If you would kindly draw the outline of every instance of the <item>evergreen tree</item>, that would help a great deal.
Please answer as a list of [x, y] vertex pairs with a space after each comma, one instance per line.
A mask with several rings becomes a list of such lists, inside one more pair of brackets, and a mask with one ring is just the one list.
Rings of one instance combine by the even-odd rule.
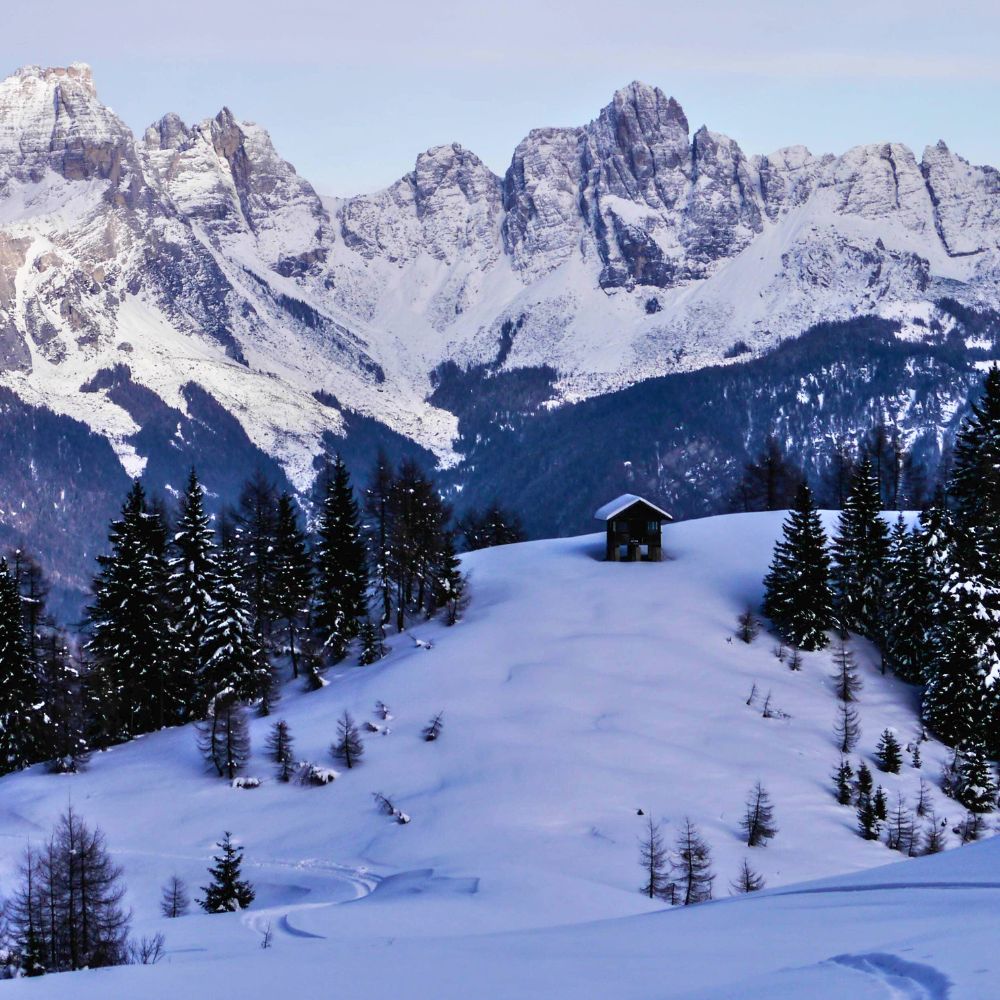
[[276, 568], [278, 501], [276, 487], [260, 470], [244, 485], [233, 519], [233, 538], [243, 570], [243, 589], [249, 604], [253, 634], [262, 649], [269, 650], [275, 616], [275, 574]]
[[364, 745], [357, 727], [350, 713], [346, 711], [338, 722], [337, 740], [331, 745], [331, 753], [335, 759], [339, 760], [349, 769], [356, 767], [364, 753]]
[[190, 899], [186, 885], [177, 875], [173, 875], [163, 888], [161, 895], [160, 910], [162, 915], [167, 918], [177, 918], [187, 914], [190, 904]]
[[5, 560], [0, 559], [0, 774], [23, 768], [41, 759], [42, 741], [37, 710], [40, 702], [40, 691], [34, 665], [28, 656], [28, 646], [23, 623], [20, 594]]
[[859, 795], [857, 810], [858, 832], [865, 840], [878, 840], [880, 835], [880, 825], [872, 795]]
[[374, 585], [382, 607], [381, 624], [384, 628], [390, 622], [392, 613], [393, 591], [391, 572], [392, 557], [391, 544], [395, 526], [394, 498], [397, 494], [394, 474], [387, 456], [381, 449], [377, 455], [375, 467], [365, 493], [365, 511], [369, 518], [369, 545], [371, 553]]
[[46, 604], [50, 591], [50, 586], [39, 563], [32, 555], [22, 548], [17, 548], [10, 554], [9, 567], [21, 596], [21, 605], [27, 652], [32, 663], [38, 662], [40, 642], [52, 623], [46, 610]]
[[879, 641], [888, 544], [888, 529], [880, 515], [881, 500], [878, 482], [874, 476], [871, 463], [867, 458], [857, 469], [846, 501], [840, 516], [833, 546], [833, 578], [835, 587], [837, 616], [841, 627]]
[[770, 436], [758, 458], [748, 463], [732, 497], [732, 509], [746, 511], [780, 510], [790, 506], [804, 478], [801, 470], [792, 464], [783, 453], [777, 439]]
[[233, 844], [231, 832], [225, 831], [223, 841], [216, 843], [222, 853], [213, 857], [216, 864], [208, 869], [212, 882], [202, 887], [203, 897], [198, 902], [202, 909], [209, 913], [236, 912], [248, 908], [255, 898], [255, 890], [250, 882], [242, 878], [243, 848]]
[[932, 811], [924, 828], [922, 841], [919, 846], [919, 854], [924, 855], [931, 855], [942, 852], [947, 847], [947, 837], [943, 827]]
[[366, 617], [362, 622], [360, 628], [360, 643], [359, 664], [365, 666], [373, 663], [385, 656], [385, 650], [381, 627], [372, 621], [370, 617]]
[[777, 828], [774, 818], [773, 807], [769, 795], [758, 780], [751, 791], [746, 803], [744, 815], [741, 821], [741, 826], [747, 839], [747, 845], [751, 847], [763, 846], [777, 834]]
[[912, 683], [923, 683], [929, 677], [932, 654], [928, 639], [932, 598], [928, 577], [922, 538], [918, 533], [908, 530], [901, 515], [891, 531], [886, 571], [886, 593], [882, 631], [884, 664], [903, 680]]
[[711, 857], [709, 847], [689, 818], [685, 818], [683, 825], [677, 837], [673, 862], [673, 881], [677, 884], [679, 899], [684, 906], [712, 899], [714, 876], [711, 870]]
[[422, 734], [425, 742], [434, 742], [439, 738], [443, 729], [443, 711], [436, 714], [430, 721], [428, 725], [423, 729]]
[[987, 813], [993, 811], [997, 797], [997, 785], [993, 776], [983, 745], [967, 741], [960, 749], [954, 791], [954, 797], [972, 813]]
[[970, 413], [963, 423], [955, 439], [952, 477], [949, 491], [955, 502], [960, 523], [975, 534], [987, 555], [993, 579], [1000, 577], [1000, 369], [994, 364], [987, 373], [980, 398], [972, 404]]
[[795, 505], [783, 527], [783, 537], [776, 545], [770, 570], [764, 582], [766, 590], [764, 609], [782, 635], [796, 646], [808, 651], [822, 648], [828, 643], [827, 631], [833, 624], [832, 596], [829, 585], [830, 561], [826, 546], [826, 537], [807, 485], [803, 484], [798, 491]]
[[435, 608], [443, 608], [446, 625], [453, 626], [459, 621], [467, 595], [467, 577], [462, 573], [460, 560], [456, 552], [453, 536], [451, 532], [444, 532], [433, 584], [433, 602]]
[[240, 702], [251, 702], [262, 698], [271, 682], [270, 669], [254, 628], [252, 611], [242, 583], [243, 572], [235, 546], [230, 542], [223, 546], [217, 565], [216, 599], [211, 608], [203, 638], [204, 660], [201, 675], [198, 679], [199, 701], [203, 713], [220, 697], [233, 697]]
[[744, 858], [737, 878], [729, 884], [733, 895], [748, 894], [765, 888], [765, 879], [751, 868], [748, 860]]
[[837, 798], [838, 803], [842, 805], [851, 805], [853, 793], [851, 783], [854, 776], [854, 771], [846, 757], [842, 757], [839, 764], [834, 773]]
[[312, 590], [312, 566], [305, 533], [300, 528], [294, 502], [289, 493], [282, 493], [278, 502], [274, 563], [274, 608], [282, 630], [284, 647], [288, 652], [294, 678], [299, 676], [299, 635], [308, 620]]
[[659, 827], [650, 816], [647, 822], [647, 829], [640, 841], [640, 865], [644, 873], [644, 882], [639, 891], [650, 898], [667, 898], [669, 894], [668, 853], [664, 846]]
[[89, 758], [90, 750], [87, 735], [88, 724], [83, 681], [64, 634], [53, 628], [41, 634], [37, 648], [39, 685], [42, 692], [42, 713], [41, 758], [50, 762], [50, 770], [62, 773], [73, 773], [82, 768]]
[[204, 505], [204, 491], [192, 467], [181, 503], [168, 566], [169, 571], [168, 594], [171, 605], [172, 619], [181, 665], [179, 671], [187, 717], [198, 715], [196, 699], [196, 681], [207, 657], [205, 639], [212, 611], [217, 574], [217, 553], [211, 522]]
[[294, 769], [294, 756], [293, 741], [288, 723], [283, 720], [279, 720], [272, 725], [266, 747], [268, 756], [277, 766], [278, 779], [283, 782], [290, 782]]
[[482, 512], [472, 510], [466, 513], [459, 523], [459, 530], [464, 539], [465, 547], [467, 551], [520, 542], [527, 539], [520, 516], [516, 512], [503, 508], [496, 499]]
[[859, 765], [857, 772], [857, 802], [859, 805], [863, 797], [870, 797], [873, 791], [874, 786], [872, 774], [866, 763], [863, 760]]
[[314, 625], [318, 638], [334, 663], [344, 658], [349, 643], [358, 633], [361, 619], [366, 615], [368, 582], [366, 555], [362, 535], [358, 505], [354, 497], [348, 470], [338, 454], [327, 478], [316, 529], [316, 602]]
[[872, 799], [873, 807], [876, 818], [882, 823], [888, 818], [888, 801], [884, 790], [880, 784], [876, 789]]
[[879, 768], [884, 772], [898, 774], [902, 763], [902, 750], [898, 740], [892, 730], [885, 728], [881, 735], [875, 753]]
[[88, 610], [90, 638], [86, 648], [93, 662], [92, 674], [101, 710], [100, 714], [103, 742], [121, 742], [142, 733], [184, 721], [187, 711], [182, 665], [170, 619], [167, 600], [166, 529], [161, 514], [149, 508], [142, 486], [136, 481], [123, 505], [121, 518], [112, 525], [110, 536], [111, 554], [98, 557], [100, 572], [93, 584], [94, 602]]

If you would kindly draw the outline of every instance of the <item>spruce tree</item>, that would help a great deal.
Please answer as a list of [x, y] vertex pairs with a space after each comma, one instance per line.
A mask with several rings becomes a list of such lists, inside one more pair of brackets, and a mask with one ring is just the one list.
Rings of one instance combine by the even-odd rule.
[[983, 745], [968, 741], [960, 749], [958, 763], [958, 771], [955, 782], [954, 793], [955, 798], [972, 813], [991, 813], [995, 807], [997, 798], [997, 785], [993, 776]]
[[361, 619], [366, 615], [368, 580], [365, 548], [362, 536], [358, 504], [355, 500], [348, 470], [338, 454], [331, 471], [327, 476], [316, 527], [315, 572], [316, 577], [314, 627], [318, 638], [333, 663], [343, 659], [349, 643], [358, 633]]
[[308, 620], [312, 590], [312, 567], [305, 534], [300, 527], [294, 502], [289, 494], [283, 492], [278, 501], [274, 563], [274, 609], [281, 627], [284, 647], [289, 655], [293, 676], [298, 678], [300, 655], [299, 645], [301, 632]]
[[871, 796], [874, 786], [872, 772], [863, 760], [859, 765], [857, 772], [857, 800], [859, 803], [864, 796]]
[[276, 540], [278, 508], [277, 488], [259, 469], [244, 486], [233, 519], [233, 538], [243, 570], [243, 586], [250, 608], [253, 632], [259, 645], [266, 650], [270, 648], [273, 626], [276, 614], [274, 604]]
[[81, 769], [89, 759], [90, 749], [87, 734], [88, 720], [83, 680], [63, 632], [50, 629], [41, 634], [37, 648], [39, 685], [41, 690], [42, 716], [41, 757], [49, 763], [50, 770], [61, 773], [73, 773]]
[[880, 835], [880, 825], [872, 796], [867, 794], [859, 795], [857, 810], [858, 833], [866, 840], [878, 840]]
[[963, 423], [956, 437], [954, 448], [954, 462], [949, 491], [956, 505], [958, 521], [975, 534], [987, 555], [993, 579], [1000, 577], [1000, 369], [994, 364], [987, 373], [980, 398], [972, 404], [970, 414]]
[[875, 753], [879, 768], [884, 772], [898, 774], [902, 763], [902, 751], [898, 740], [892, 730], [887, 728], [882, 731]]
[[880, 515], [881, 501], [878, 483], [873, 474], [871, 462], [866, 458], [855, 472], [848, 496], [840, 516], [833, 546], [833, 573], [837, 615], [841, 628], [850, 630], [876, 641], [880, 639], [885, 572], [888, 553], [888, 529]]
[[112, 553], [98, 557], [100, 571], [93, 584], [94, 602], [88, 610], [90, 639], [85, 647], [93, 663], [92, 675], [101, 709], [101, 735], [105, 743], [121, 742], [142, 733], [182, 722], [188, 717], [182, 665], [168, 611], [166, 549], [166, 529], [161, 514], [148, 506], [142, 484], [135, 482], [123, 506], [121, 518], [113, 523], [109, 538]]
[[878, 820], [884, 822], [888, 816], [888, 801], [884, 790], [880, 784], [876, 789], [872, 797], [872, 801], [875, 815]]
[[230, 541], [223, 546], [217, 566], [216, 598], [211, 608], [203, 638], [204, 660], [201, 674], [198, 680], [199, 703], [203, 715], [217, 698], [230, 696], [241, 702], [252, 702], [262, 698], [271, 682], [270, 668], [254, 628], [252, 611], [242, 583], [243, 573], [239, 554]]
[[372, 621], [370, 617], [366, 617], [361, 623], [359, 636], [360, 636], [359, 664], [363, 666], [371, 664], [382, 658], [385, 654], [385, 650], [381, 627]]
[[217, 577], [217, 551], [210, 519], [204, 507], [204, 491], [192, 467], [181, 503], [171, 549], [168, 591], [181, 666], [180, 671], [187, 717], [198, 715], [196, 683], [206, 658], [205, 637], [211, 616]]
[[40, 693], [37, 674], [28, 653], [28, 646], [22, 619], [20, 594], [5, 560], [0, 559], [0, 774], [21, 769], [39, 760], [43, 750], [43, 739], [38, 712]]
[[453, 533], [444, 532], [438, 557], [433, 586], [434, 606], [442, 609], [446, 625], [453, 626], [459, 621], [467, 595], [467, 580], [461, 569], [461, 563], [456, 551]]
[[917, 532], [908, 530], [901, 514], [891, 532], [886, 571], [886, 593], [882, 632], [884, 664], [903, 680], [915, 684], [924, 683], [929, 677], [932, 655], [928, 637], [932, 601], [922, 536]]
[[250, 882], [242, 878], [243, 848], [233, 844], [231, 832], [225, 831], [223, 841], [216, 843], [222, 853], [214, 857], [215, 864], [207, 870], [212, 880], [210, 884], [202, 887], [203, 897], [197, 902], [208, 913], [236, 912], [248, 908], [255, 898], [255, 890]]
[[836, 795], [838, 803], [842, 805], [850, 805], [853, 798], [853, 791], [851, 783], [854, 776], [854, 771], [846, 757], [842, 757], [833, 775], [836, 788]]
[[765, 580], [764, 611], [784, 637], [794, 645], [807, 651], [823, 648], [828, 642], [827, 632], [834, 622], [832, 595], [829, 584], [830, 562], [825, 535], [819, 515], [813, 504], [811, 493], [806, 484], [802, 484], [797, 493], [795, 505], [783, 527], [783, 538], [776, 544], [770, 570]]

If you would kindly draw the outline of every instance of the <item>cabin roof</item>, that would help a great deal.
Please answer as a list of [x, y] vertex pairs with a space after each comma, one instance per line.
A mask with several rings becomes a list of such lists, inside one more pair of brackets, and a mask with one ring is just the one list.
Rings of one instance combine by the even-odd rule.
[[631, 494], [624, 494], [603, 505], [594, 514], [595, 519], [606, 521], [611, 519], [636, 503], [640, 503], [650, 508], [667, 520], [673, 520], [672, 515], [658, 506], [639, 496]]

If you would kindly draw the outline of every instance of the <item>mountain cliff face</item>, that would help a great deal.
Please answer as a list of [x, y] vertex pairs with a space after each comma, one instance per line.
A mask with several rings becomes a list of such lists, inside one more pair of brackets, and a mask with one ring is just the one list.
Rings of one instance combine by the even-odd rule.
[[[0, 387], [10, 394], [7, 413], [42, 409], [106, 442], [124, 474], [158, 476], [157, 488], [171, 487], [181, 464], [223, 453], [250, 465], [268, 461], [300, 491], [309, 489], [318, 455], [359, 441], [426, 448], [460, 486], [478, 475], [460, 427], [462, 392], [495, 403], [497, 425], [510, 420], [512, 392], [527, 408], [517, 420], [658, 378], [765, 357], [783, 342], [818, 324], [872, 314], [893, 323], [897, 340], [914, 344], [962, 341], [981, 361], [995, 346], [956, 314], [986, 316], [1000, 307], [1000, 172], [970, 165], [941, 143], [916, 156], [892, 142], [817, 157], [801, 146], [749, 157], [731, 138], [689, 124], [677, 100], [639, 82], [624, 88], [586, 126], [535, 129], [517, 146], [502, 178], [458, 144], [420, 153], [411, 172], [381, 193], [325, 199], [279, 155], [263, 127], [237, 119], [228, 109], [196, 125], [168, 113], [137, 138], [98, 98], [88, 66], [64, 68], [25, 67], [0, 83]], [[12, 530], [10, 510], [27, 507], [23, 474], [17, 492], [0, 496], [0, 529]], [[933, 428], [894, 411], [908, 434], [944, 434], [955, 407]]]

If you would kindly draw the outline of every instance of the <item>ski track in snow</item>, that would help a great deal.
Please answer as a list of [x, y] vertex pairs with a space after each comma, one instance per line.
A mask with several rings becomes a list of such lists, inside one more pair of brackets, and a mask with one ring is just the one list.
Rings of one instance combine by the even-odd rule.
[[932, 966], [908, 961], [887, 952], [836, 956], [829, 961], [858, 971], [878, 980], [885, 991], [885, 995], [892, 1000], [947, 1000], [951, 995], [951, 983], [945, 975]]

